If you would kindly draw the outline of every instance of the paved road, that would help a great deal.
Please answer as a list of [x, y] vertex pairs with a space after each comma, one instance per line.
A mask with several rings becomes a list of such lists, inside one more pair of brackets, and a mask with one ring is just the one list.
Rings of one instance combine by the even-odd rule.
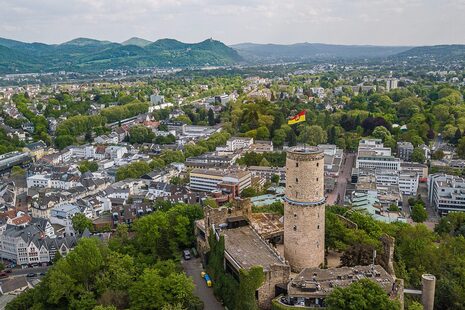
[[342, 204], [344, 201], [345, 194], [347, 186], [347, 182], [350, 182], [352, 168], [354, 164], [355, 158], [355, 153], [346, 153], [344, 157], [345, 162], [342, 166], [341, 171], [338, 177], [336, 187], [332, 192], [328, 194], [327, 201], [327, 205], [330, 206], [336, 204]]
[[29, 273], [36, 273], [47, 272], [48, 270], [51, 266], [47, 266], [45, 267], [36, 267], [32, 268], [16, 269], [12, 269], [12, 273], [10, 275], [14, 276], [19, 275], [25, 275]]
[[213, 289], [207, 286], [204, 279], [200, 275], [203, 270], [201, 262], [199, 258], [192, 259], [187, 261], [182, 260], [181, 262], [187, 275], [193, 278], [195, 286], [195, 293], [204, 303], [204, 310], [220, 310], [225, 309], [216, 299], [213, 293]]

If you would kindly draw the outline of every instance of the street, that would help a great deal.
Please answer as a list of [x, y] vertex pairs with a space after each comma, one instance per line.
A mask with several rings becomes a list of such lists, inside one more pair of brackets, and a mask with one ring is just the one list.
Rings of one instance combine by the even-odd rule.
[[51, 266], [46, 266], [44, 267], [25, 268], [23, 269], [12, 269], [11, 275], [10, 273], [9, 275], [11, 276], [26, 275], [29, 273], [35, 273], [37, 274], [43, 272], [47, 272], [50, 267], [51, 269]]
[[[205, 280], [201, 277], [201, 273], [203, 270], [200, 258], [193, 258], [187, 261], [183, 260], [181, 262], [187, 275], [193, 278], [193, 281], [195, 285], [195, 293], [204, 303], [204, 310], [221, 310], [225, 308], [218, 302], [213, 293], [213, 288], [206, 285]], [[215, 283], [212, 284], [215, 285]]]
[[345, 161], [342, 166], [340, 173], [337, 180], [336, 187], [330, 194], [329, 192], [326, 202], [327, 205], [330, 206], [337, 204], [343, 204], [346, 190], [347, 186], [347, 182], [350, 182], [352, 168], [353, 168], [355, 157], [355, 153], [345, 153], [344, 157]]

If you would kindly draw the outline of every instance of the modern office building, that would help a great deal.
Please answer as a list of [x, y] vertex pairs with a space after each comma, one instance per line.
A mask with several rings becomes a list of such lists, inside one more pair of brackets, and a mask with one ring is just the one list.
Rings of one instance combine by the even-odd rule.
[[428, 197], [430, 205], [437, 211], [439, 215], [446, 215], [450, 212], [454, 212], [465, 211], [465, 178], [443, 174], [433, 174], [428, 177]]

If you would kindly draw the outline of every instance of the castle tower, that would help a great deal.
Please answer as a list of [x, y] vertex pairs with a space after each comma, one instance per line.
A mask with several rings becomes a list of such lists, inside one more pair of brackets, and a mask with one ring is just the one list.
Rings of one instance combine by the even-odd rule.
[[325, 236], [325, 207], [324, 184], [324, 155], [323, 151], [316, 147], [295, 147], [287, 152], [286, 169], [286, 182], [284, 216], [284, 254], [285, 258], [289, 263], [293, 271], [298, 272], [307, 267], [319, 267], [324, 264]]

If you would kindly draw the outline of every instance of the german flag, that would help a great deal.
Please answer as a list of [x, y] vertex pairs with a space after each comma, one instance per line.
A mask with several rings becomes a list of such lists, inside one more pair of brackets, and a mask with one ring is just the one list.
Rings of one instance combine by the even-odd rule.
[[303, 122], [306, 120], [306, 110], [304, 110], [302, 111], [288, 120], [288, 124], [291, 125], [298, 123]]

